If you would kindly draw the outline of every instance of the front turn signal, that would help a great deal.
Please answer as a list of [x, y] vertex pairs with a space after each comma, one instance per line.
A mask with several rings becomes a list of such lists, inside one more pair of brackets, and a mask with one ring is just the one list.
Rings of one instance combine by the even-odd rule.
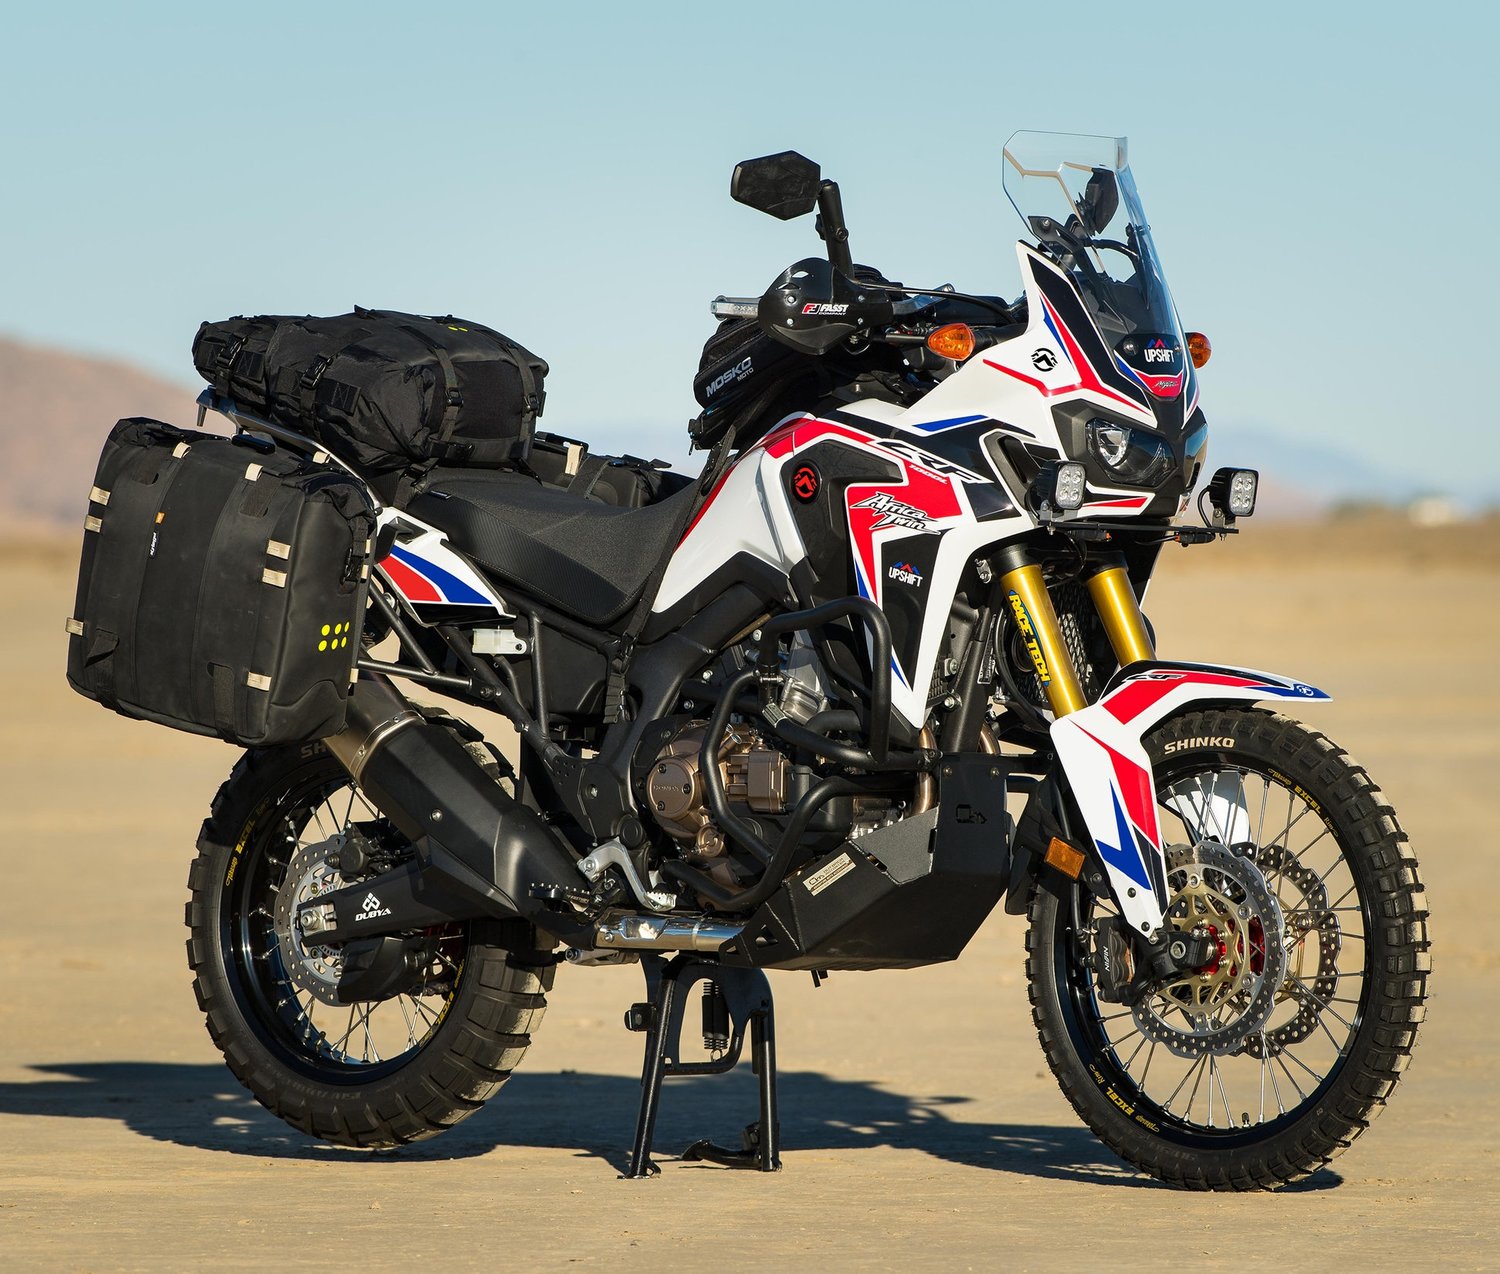
[[975, 332], [968, 324], [956, 322], [947, 324], [934, 330], [926, 339], [927, 348], [940, 356], [960, 363], [966, 360], [974, 353], [976, 346]]
[[1207, 336], [1200, 332], [1187, 332], [1186, 338], [1188, 353], [1195, 368], [1202, 368], [1210, 359], [1212, 352], [1212, 346]]

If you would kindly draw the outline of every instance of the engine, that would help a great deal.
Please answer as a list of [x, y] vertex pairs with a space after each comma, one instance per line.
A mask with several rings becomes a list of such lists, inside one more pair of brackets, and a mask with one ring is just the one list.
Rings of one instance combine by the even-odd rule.
[[[724, 840], [707, 807], [700, 766], [701, 753], [707, 722], [694, 722], [678, 732], [658, 754], [646, 785], [651, 812], [660, 826], [681, 845], [683, 857], [729, 887], [737, 884], [729, 870]], [[786, 812], [789, 763], [784, 753], [767, 746], [757, 731], [742, 725], [728, 728], [721, 743], [717, 760], [728, 801], [746, 806], [754, 813], [776, 815]]]
[[[700, 764], [707, 722], [695, 721], [680, 729], [657, 754], [646, 780], [646, 795], [653, 818], [678, 846], [683, 859], [729, 889], [741, 888], [729, 845], [708, 808]], [[773, 824], [765, 830], [774, 838], [774, 825], [793, 808], [818, 779], [808, 767], [796, 764], [748, 724], [729, 726], [719, 747], [717, 763], [728, 803], [761, 822]], [[871, 796], [844, 800], [842, 819], [834, 812], [839, 802], [829, 803], [828, 814], [839, 820], [836, 827], [825, 822], [816, 831], [852, 839], [899, 819], [915, 807], [912, 803]]]

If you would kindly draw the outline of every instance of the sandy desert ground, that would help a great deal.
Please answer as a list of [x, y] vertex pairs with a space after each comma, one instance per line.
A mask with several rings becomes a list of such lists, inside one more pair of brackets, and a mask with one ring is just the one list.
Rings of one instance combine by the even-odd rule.
[[[1348, 1154], [1298, 1189], [1276, 1195], [1194, 1196], [1162, 1188], [1125, 1170], [1076, 1120], [1045, 1069], [1024, 1003], [1020, 920], [995, 915], [959, 964], [904, 973], [838, 974], [816, 992], [805, 975], [777, 975], [786, 1171], [771, 1178], [676, 1162], [653, 1182], [617, 1181], [633, 1125], [640, 1055], [620, 1016], [638, 992], [635, 970], [563, 970], [532, 1054], [501, 1097], [453, 1133], [395, 1156], [358, 1155], [305, 1141], [256, 1106], [218, 1061], [194, 1004], [183, 955], [185, 878], [199, 821], [233, 757], [224, 745], [118, 719], [70, 693], [63, 680], [63, 618], [71, 608], [72, 545], [16, 547], [0, 556], [6, 656], [0, 669], [0, 778], [6, 827], [0, 881], [0, 1266], [7, 1270], [344, 1267], [553, 1268], [980, 1269], [1071, 1266], [1182, 1267], [1494, 1268], [1500, 1261], [1499, 948], [1491, 891], [1500, 861], [1491, 822], [1500, 762], [1496, 625], [1500, 625], [1500, 525], [1415, 532], [1381, 523], [1345, 523], [1323, 532], [1268, 528], [1225, 547], [1170, 551], [1148, 604], [1165, 653], [1293, 672], [1337, 696], [1312, 719], [1365, 763], [1393, 800], [1413, 840], [1429, 890], [1435, 967], [1428, 1020], [1412, 1066], [1389, 1108]], [[668, 1087], [658, 1142], [666, 1153], [705, 1133], [728, 1137], [750, 1116], [754, 1093], [744, 1076]]]

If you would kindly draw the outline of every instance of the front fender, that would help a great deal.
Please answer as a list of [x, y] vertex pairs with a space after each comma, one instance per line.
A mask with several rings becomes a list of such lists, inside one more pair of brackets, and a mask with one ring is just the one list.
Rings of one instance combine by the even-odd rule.
[[1095, 704], [1054, 721], [1050, 731], [1057, 756], [1126, 921], [1139, 933], [1153, 935], [1162, 924], [1166, 901], [1165, 865], [1151, 763], [1141, 740], [1162, 721], [1191, 707], [1234, 701], [1327, 702], [1329, 695], [1301, 682], [1249, 669], [1147, 660], [1121, 668]]

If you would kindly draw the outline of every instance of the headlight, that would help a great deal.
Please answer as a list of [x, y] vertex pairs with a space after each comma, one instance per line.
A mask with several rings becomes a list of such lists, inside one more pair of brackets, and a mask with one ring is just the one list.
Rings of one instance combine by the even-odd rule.
[[1088, 426], [1088, 438], [1091, 451], [1113, 477], [1126, 484], [1153, 487], [1160, 485], [1174, 471], [1175, 461], [1172, 450], [1166, 440], [1154, 434], [1127, 426], [1101, 420], [1092, 420]]

